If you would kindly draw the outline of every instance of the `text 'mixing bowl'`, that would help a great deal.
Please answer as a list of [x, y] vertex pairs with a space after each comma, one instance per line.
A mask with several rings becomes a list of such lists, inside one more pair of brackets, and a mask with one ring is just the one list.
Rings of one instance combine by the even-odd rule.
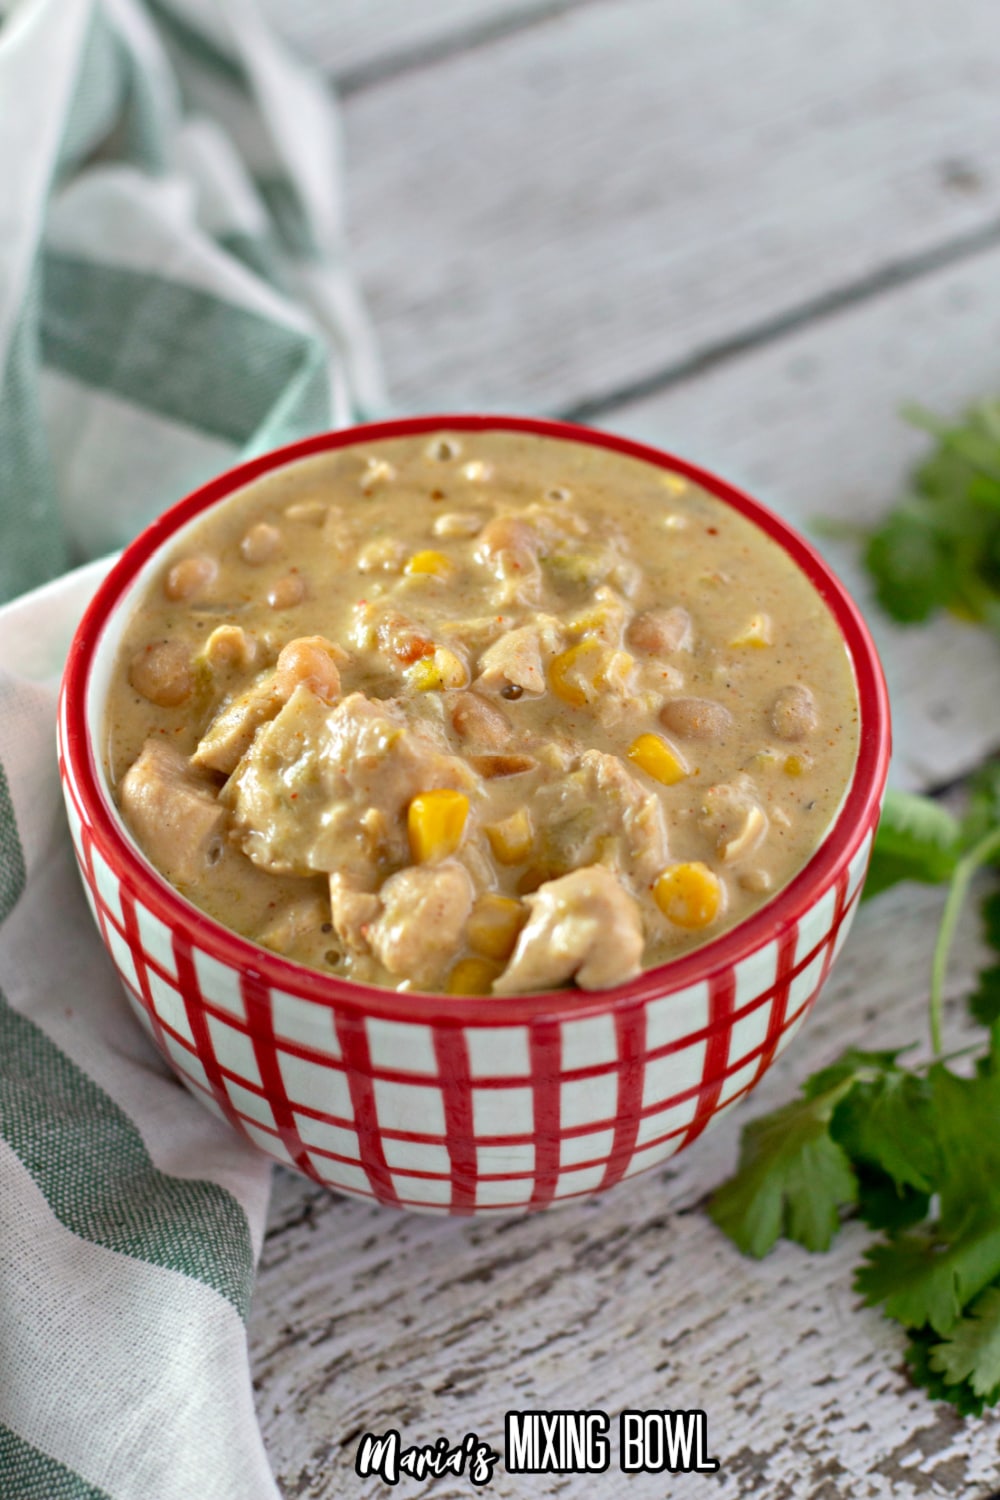
[[[196, 1096], [272, 1157], [337, 1190], [408, 1208], [451, 1214], [527, 1212], [598, 1191], [661, 1162], [695, 1140], [715, 1116], [752, 1089], [801, 1026], [828, 974], [856, 910], [883, 794], [889, 753], [888, 703], [876, 652], [855, 605], [814, 550], [781, 520], [713, 475], [647, 446], [568, 424], [529, 419], [450, 415], [396, 420], [318, 436], [242, 464], [181, 501], [132, 543], [101, 585], [76, 634], [64, 677], [59, 720], [60, 765], [70, 825], [88, 901], [132, 1007], [168, 1062]], [[833, 824], [810, 861], [767, 905], [711, 943], [614, 989], [491, 998], [402, 993], [347, 982], [291, 963], [219, 926], [177, 893], [140, 853], [114, 806], [101, 754], [105, 696], [123, 626], [165, 551], [202, 513], [251, 481], [290, 463], [344, 446], [439, 430], [513, 430], [601, 446], [685, 475], [759, 525], [804, 571], [833, 613], [853, 664], [861, 715], [859, 752], [852, 780]]]

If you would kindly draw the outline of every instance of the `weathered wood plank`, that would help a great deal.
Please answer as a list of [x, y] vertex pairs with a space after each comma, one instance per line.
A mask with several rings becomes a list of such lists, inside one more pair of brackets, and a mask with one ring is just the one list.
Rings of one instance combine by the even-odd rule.
[[414, 5], [413, 0], [340, 0], [332, 7], [327, 0], [266, 0], [262, 8], [288, 41], [349, 89], [367, 85], [397, 71], [491, 39], [541, 19], [561, 13], [584, 0], [433, 0]]
[[877, 6], [854, 0], [835, 8], [806, 0], [791, 11], [753, 0], [734, 11], [728, 0], [622, 0], [614, 5], [583, 6], [548, 24], [408, 74], [346, 101], [348, 191], [355, 256], [383, 339], [391, 388], [402, 407], [563, 409], [775, 320], [836, 288], [858, 296], [897, 266], [964, 235], [993, 228], [1000, 212], [1000, 113], [996, 108], [1000, 14], [987, 0], [885, 0]]
[[[529, 1219], [482, 1223], [399, 1215], [313, 1190], [289, 1174], [279, 1173], [249, 1332], [259, 1411], [267, 1447], [288, 1500], [381, 1496], [381, 1482], [358, 1479], [352, 1470], [360, 1432], [398, 1427], [409, 1441], [457, 1440], [471, 1429], [501, 1449], [505, 1409], [702, 1407], [708, 1413], [711, 1448], [722, 1464], [716, 1480], [633, 1478], [628, 1492], [640, 1497], [717, 1495], [722, 1500], [760, 1493], [772, 1500], [843, 1500], [847, 1497], [971, 1496], [997, 1479], [997, 1427], [990, 1420], [964, 1422], [909, 1387], [901, 1366], [901, 1332], [857, 1303], [850, 1277], [867, 1235], [852, 1225], [828, 1255], [814, 1258], [786, 1245], [758, 1264], [739, 1257], [697, 1206], [731, 1166], [741, 1123], [789, 1095], [798, 1079], [847, 1045], [896, 1046], [924, 1034], [927, 974], [939, 892], [901, 887], [864, 909], [814, 1018], [753, 1098], [675, 1162], [599, 1199]], [[525, 1481], [499, 1471], [489, 1492], [512, 1500], [528, 1492], [581, 1498], [596, 1492], [587, 1477]], [[959, 995], [982, 956], [971, 917], [958, 941], [950, 992]], [[468, 1481], [442, 1481], [427, 1488], [440, 1500], [467, 1495]], [[948, 1018], [952, 1041], [962, 1032], [956, 1002]]]
[[886, 667], [894, 711], [897, 777], [916, 787], [943, 782], [968, 771], [1000, 744], [1000, 655], [995, 638], [944, 617], [923, 630], [896, 627], [873, 605], [855, 545], [823, 538], [813, 525], [825, 518], [868, 525], [902, 489], [906, 474], [929, 440], [897, 417], [901, 404], [916, 398], [949, 415], [1000, 387], [1000, 252], [995, 249], [884, 296], [875, 303], [847, 311], [640, 402], [609, 410], [600, 420], [604, 425], [659, 444], [718, 470], [811, 532], [864, 605]]

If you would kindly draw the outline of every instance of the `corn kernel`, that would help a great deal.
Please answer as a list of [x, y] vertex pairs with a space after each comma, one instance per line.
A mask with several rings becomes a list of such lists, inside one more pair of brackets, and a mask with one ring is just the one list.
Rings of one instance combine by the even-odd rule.
[[430, 549], [426, 549], [414, 553], [405, 564], [404, 572], [409, 576], [429, 575], [446, 579], [454, 570], [454, 564], [444, 553]]
[[500, 864], [511, 865], [520, 863], [528, 857], [533, 845], [533, 830], [529, 812], [522, 806], [501, 822], [486, 825], [485, 831], [495, 858]]
[[567, 622], [567, 627], [571, 632], [581, 634], [602, 629], [609, 619], [609, 611], [602, 607], [592, 607], [572, 617]]
[[761, 649], [773, 643], [772, 623], [770, 617], [765, 614], [757, 614], [752, 617], [744, 628], [729, 642], [730, 648], [744, 648]]
[[404, 676], [409, 685], [416, 690], [422, 692], [440, 690], [442, 685], [433, 657], [421, 657], [404, 670]]
[[449, 789], [439, 789], [416, 795], [409, 804], [407, 822], [410, 847], [413, 860], [418, 863], [444, 858], [455, 852], [461, 843], [469, 810], [469, 800], [465, 794]]
[[627, 753], [629, 758], [652, 778], [665, 785], [673, 785], [686, 777], [689, 771], [680, 756], [661, 736], [651, 733], [644, 733], [633, 742]]
[[477, 995], [490, 993], [493, 983], [502, 971], [502, 965], [487, 958], [470, 957], [460, 960], [453, 968], [448, 978], [447, 993], [454, 995]]
[[722, 907], [723, 889], [718, 877], [703, 863], [698, 861], [674, 865], [663, 871], [655, 883], [653, 891], [654, 899], [662, 912], [673, 924], [688, 930], [696, 930], [710, 925], [717, 917]]
[[467, 927], [467, 941], [478, 954], [504, 963], [513, 951], [527, 914], [520, 901], [494, 893], [487, 893], [476, 902], [470, 915]]
[[688, 482], [683, 476], [670, 472], [664, 472], [660, 478], [661, 485], [672, 494], [677, 495], [683, 494], [688, 489]]
[[784, 772], [787, 776], [795, 778], [800, 777], [807, 769], [807, 763], [802, 756], [792, 754], [785, 758], [783, 768]]
[[596, 677], [601, 665], [603, 650], [598, 642], [586, 637], [555, 657], [549, 665], [549, 680], [553, 691], [558, 697], [574, 706], [584, 706], [595, 698], [598, 692]]
[[419, 691], [441, 691], [466, 687], [470, 680], [470, 674], [464, 662], [456, 653], [445, 647], [437, 647], [433, 656], [420, 658], [404, 671], [404, 675], [409, 685]]

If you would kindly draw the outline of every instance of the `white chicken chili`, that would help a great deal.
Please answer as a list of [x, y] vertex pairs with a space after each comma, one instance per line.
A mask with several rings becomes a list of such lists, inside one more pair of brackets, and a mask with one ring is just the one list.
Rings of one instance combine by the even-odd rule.
[[293, 960], [346, 978], [395, 988], [502, 995], [564, 986], [609, 987], [719, 935], [769, 900], [808, 861], [830, 824], [850, 779], [858, 747], [858, 705], [849, 656], [828, 607], [789, 556], [753, 523], [684, 477], [600, 447], [515, 431], [478, 431], [367, 442], [292, 465], [258, 480], [209, 512], [175, 546], [129, 621], [108, 700], [107, 767], [125, 820], [149, 859], [186, 897], [224, 925]]

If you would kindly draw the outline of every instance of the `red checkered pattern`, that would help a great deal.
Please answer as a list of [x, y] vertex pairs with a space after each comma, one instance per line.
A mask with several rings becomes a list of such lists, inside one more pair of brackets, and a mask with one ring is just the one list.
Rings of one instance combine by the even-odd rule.
[[[274, 988], [249, 968], [230, 965], [147, 908], [125, 868], [112, 869], [115, 857], [88, 825], [70, 769], [61, 757], [71, 829], [88, 899], [134, 1010], [162, 1053], [195, 1095], [278, 1161], [342, 1192], [429, 1212], [460, 1214], [525, 1212], [592, 1193], [660, 1163], [696, 1139], [710, 1122], [751, 1089], [800, 1027], [820, 990], [853, 917], [872, 841], [869, 831], [848, 864], [798, 921], [739, 962], [692, 986], [586, 1016], [506, 1023], [485, 1005], [481, 1023], [442, 1020], [436, 1024], [406, 1019], [408, 996], [398, 995], [398, 1018], [370, 1015], [287, 988]], [[212, 925], [192, 911], [192, 920], [210, 937]]]

